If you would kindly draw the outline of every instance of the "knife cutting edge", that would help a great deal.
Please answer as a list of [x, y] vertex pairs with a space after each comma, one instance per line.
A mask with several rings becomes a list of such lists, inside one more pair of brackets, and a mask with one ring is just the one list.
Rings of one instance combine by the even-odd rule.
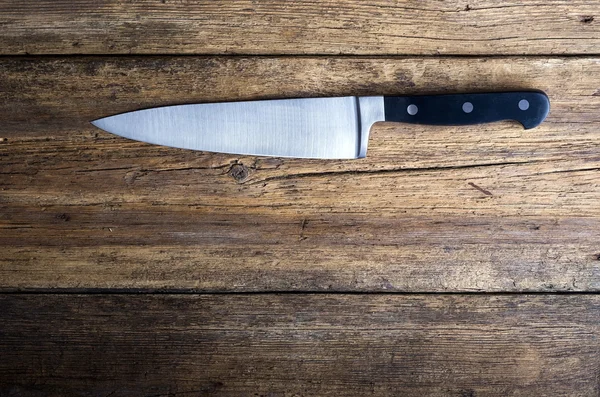
[[370, 128], [376, 122], [383, 121], [433, 125], [468, 125], [507, 120], [519, 121], [525, 129], [537, 127], [546, 117], [550, 108], [548, 96], [540, 91], [508, 92], [436, 95], [422, 96], [379, 96], [288, 99], [192, 104], [159, 107], [129, 112], [94, 120], [92, 124], [108, 132], [124, 137], [153, 144], [196, 150], [244, 155], [327, 159], [351, 159], [366, 157]]

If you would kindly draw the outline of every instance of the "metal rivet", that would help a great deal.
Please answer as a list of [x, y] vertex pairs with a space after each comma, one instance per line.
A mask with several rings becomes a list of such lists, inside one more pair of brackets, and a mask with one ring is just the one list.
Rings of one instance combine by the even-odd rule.
[[523, 99], [519, 101], [518, 106], [520, 110], [524, 111], [528, 109], [530, 105], [528, 100], [524, 99]]
[[412, 116], [416, 115], [418, 111], [418, 107], [416, 105], [412, 104], [408, 106], [407, 109], [408, 114]]
[[462, 107], [462, 110], [466, 113], [470, 113], [472, 112], [474, 108], [473, 104], [469, 102], [465, 102]]

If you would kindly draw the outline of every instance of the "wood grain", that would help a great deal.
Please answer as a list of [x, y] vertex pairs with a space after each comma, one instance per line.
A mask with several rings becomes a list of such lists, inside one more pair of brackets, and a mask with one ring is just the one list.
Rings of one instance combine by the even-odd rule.
[[419, 395], [426, 396], [590, 396], [598, 394], [600, 300], [599, 296], [505, 296], [291, 295], [48, 295], [0, 295], [0, 395], [38, 396], [91, 395], [109, 396], [293, 396]]
[[[269, 396], [598, 396], [600, 300], [600, 284], [600, 8], [595, 0], [529, 2], [481, 0], [438, 1], [170, 0], [0, 0], [0, 383], [0, 396]], [[457, 128], [379, 124], [372, 129], [368, 158], [356, 161], [316, 161], [262, 158], [185, 151], [124, 140], [91, 127], [89, 120], [140, 108], [182, 103], [290, 97], [438, 93], [542, 88], [551, 96], [552, 112], [543, 126], [527, 132], [513, 122]]]
[[525, 2], [513, 0], [407, 1], [382, 0], [365, 2], [360, 0], [314, 1], [268, 0], [264, 1], [162, 0], [87, 0], [74, 2], [69, 0], [29, 0], [21, 1], [1, 0], [0, 5], [0, 52], [4, 54], [309, 54], [337, 55], [342, 54], [385, 55], [397, 54], [427, 55], [576, 54], [598, 54], [600, 47], [600, 10], [596, 0], [550, 0], [542, 2]]
[[[599, 203], [600, 137], [600, 60], [596, 58], [385, 59], [343, 58], [100, 58], [67, 59], [4, 58], [0, 63], [0, 112], [5, 115], [0, 127], [0, 229], [0, 286], [1, 290], [63, 288], [150, 289], [201, 291], [591, 291], [600, 289], [600, 207]], [[538, 128], [526, 131], [511, 121], [471, 127], [427, 127], [386, 123], [374, 127], [366, 160], [330, 161], [244, 157], [164, 148], [115, 137], [92, 127], [88, 120], [139, 108], [177, 103], [318, 95], [479, 91], [493, 89], [540, 88], [549, 94], [552, 104], [551, 116]]]

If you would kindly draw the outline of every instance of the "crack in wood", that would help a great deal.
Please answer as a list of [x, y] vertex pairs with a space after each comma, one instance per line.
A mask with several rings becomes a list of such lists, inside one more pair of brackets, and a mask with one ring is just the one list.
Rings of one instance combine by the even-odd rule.
[[479, 191], [488, 196], [493, 196], [493, 194], [489, 191], [482, 188], [474, 183], [470, 182], [467, 184], [471, 186], [474, 188]]
[[465, 169], [492, 167], [497, 167], [513, 165], [522, 165], [542, 162], [543, 160], [527, 160], [525, 161], [504, 162], [472, 164], [464, 165], [438, 166], [428, 167], [409, 167], [378, 170], [347, 170], [337, 171], [313, 172], [282, 175], [252, 180], [251, 184], [258, 184], [266, 182], [270, 182], [280, 180], [297, 179], [317, 177], [323, 177], [349, 175], [361, 175], [365, 174], [374, 175], [395, 174], [425, 172], [430, 172]]

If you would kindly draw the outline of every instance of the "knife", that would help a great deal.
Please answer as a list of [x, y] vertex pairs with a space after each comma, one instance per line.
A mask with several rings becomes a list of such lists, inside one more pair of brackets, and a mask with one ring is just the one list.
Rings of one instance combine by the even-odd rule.
[[351, 159], [366, 157], [370, 129], [375, 122], [383, 121], [435, 125], [467, 125], [507, 120], [519, 121], [526, 130], [535, 127], [545, 119], [549, 111], [549, 100], [545, 93], [538, 91], [478, 93], [422, 96], [378, 96], [289, 99], [193, 104], [158, 107], [124, 113], [95, 120], [92, 124], [108, 132], [124, 137], [153, 144], [188, 149], [244, 155], [306, 158], [329, 159]]

